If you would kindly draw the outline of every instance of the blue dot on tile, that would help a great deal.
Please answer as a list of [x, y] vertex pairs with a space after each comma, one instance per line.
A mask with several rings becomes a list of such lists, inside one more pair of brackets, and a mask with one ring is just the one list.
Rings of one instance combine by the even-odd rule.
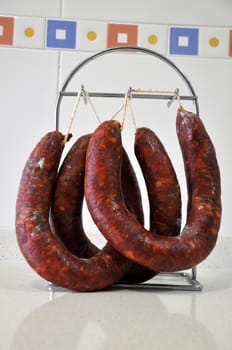
[[48, 20], [47, 23], [47, 37], [46, 46], [52, 48], [65, 48], [74, 49], [76, 46], [76, 31], [77, 23], [73, 21], [55, 20]]
[[169, 51], [170, 54], [181, 55], [198, 55], [198, 47], [199, 29], [197, 28], [189, 28], [175, 27], [171, 27], [170, 30]]

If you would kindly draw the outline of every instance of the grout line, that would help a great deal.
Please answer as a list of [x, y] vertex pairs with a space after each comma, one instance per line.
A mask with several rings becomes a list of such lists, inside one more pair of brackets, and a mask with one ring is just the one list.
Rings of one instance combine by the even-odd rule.
[[[61, 79], [61, 50], [59, 50], [58, 53], [58, 60], [57, 75], [57, 79], [56, 96], [56, 101], [57, 99], [59, 94]], [[60, 16], [62, 19], [64, 12], [64, 0], [60, 0]], [[54, 122], [55, 127], [56, 125], [56, 116], [54, 116], [55, 121]]]
[[[58, 56], [58, 60], [57, 75], [57, 80], [56, 95], [56, 101], [57, 101], [59, 93], [61, 80], [61, 52], [59, 49]], [[56, 128], [56, 115], [54, 115], [54, 125]]]
[[60, 17], [62, 17], [63, 19], [64, 15], [64, 0], [61, 0], [60, 6], [61, 4], [60, 9]]

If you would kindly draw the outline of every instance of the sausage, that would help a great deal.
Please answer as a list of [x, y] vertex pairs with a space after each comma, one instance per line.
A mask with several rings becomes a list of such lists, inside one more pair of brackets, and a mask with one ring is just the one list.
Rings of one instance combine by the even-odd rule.
[[[143, 127], [136, 130], [135, 139], [135, 154], [142, 170], [148, 191], [150, 210], [150, 231], [167, 236], [174, 236], [180, 234], [181, 222], [181, 195], [180, 188], [176, 174], [171, 161], [163, 145], [158, 137], [153, 131], [148, 128]], [[153, 277], [157, 274], [155, 271], [148, 269], [146, 275], [142, 270], [142, 265], [134, 264], [132, 267], [123, 279], [123, 282], [130, 283], [143, 282]], [[128, 203], [133, 203], [133, 188], [128, 193], [132, 197]], [[127, 176], [122, 176], [122, 182], [126, 177]], [[128, 204], [127, 208], [131, 211]], [[125, 196], [126, 191], [123, 191]]]
[[85, 192], [86, 200], [89, 210], [96, 224], [102, 233], [114, 247], [126, 257], [131, 260], [156, 271], [167, 271], [172, 272], [191, 268], [197, 265], [208, 256], [216, 244], [221, 218], [221, 200], [220, 173], [213, 144], [199, 116], [181, 109], [177, 113], [176, 123], [178, 139], [183, 156], [187, 181], [188, 197], [187, 219], [186, 224], [179, 236], [162, 236], [146, 230], [125, 207], [120, 191], [120, 180], [119, 173], [121, 161], [121, 134], [120, 123], [116, 121], [107, 121], [99, 126], [91, 139], [88, 149], [86, 163]]
[[86, 291], [90, 291], [102, 289], [110, 286], [121, 278], [130, 268], [131, 262], [115, 250], [109, 245], [96, 255], [88, 259], [79, 258], [70, 252], [52, 231], [49, 220], [50, 204], [58, 167], [64, 144], [64, 137], [60, 132], [56, 131], [45, 135], [33, 149], [25, 165], [20, 182], [16, 204], [16, 234], [19, 246], [23, 255], [31, 267], [43, 278], [59, 286], [73, 290]]
[[[138, 182], [137, 183], [137, 178], [128, 156], [126, 152], [123, 147], [122, 152], [122, 159], [121, 178], [121, 182], [122, 192], [127, 209], [132, 213], [141, 225], [144, 225], [144, 217], [142, 205], [142, 200]], [[123, 277], [119, 282], [128, 284], [145, 282], [155, 276], [158, 273], [134, 262], [131, 267], [127, 273]]]
[[148, 128], [143, 127], [136, 130], [135, 139], [135, 153], [143, 173], [148, 193], [150, 209], [150, 231], [167, 236], [175, 236], [180, 233], [181, 221], [181, 195], [180, 188], [176, 174], [171, 161], [163, 145], [156, 134]]
[[60, 238], [66, 247], [75, 255], [81, 258], [88, 258], [97, 254], [100, 250], [89, 240], [84, 231], [82, 219], [82, 212], [84, 192], [84, 185], [85, 163], [86, 153], [91, 133], [80, 137], [72, 146], [65, 158], [59, 170], [55, 183], [51, 205], [51, 217], [56, 235]]
[[[90, 242], [84, 231], [82, 219], [82, 211], [84, 192], [84, 186], [85, 164], [86, 153], [91, 134], [81, 136], [73, 145], [66, 156], [61, 166], [57, 176], [54, 190], [51, 208], [53, 226], [56, 234], [70, 251], [77, 256], [83, 258], [88, 258], [97, 254], [101, 250]], [[122, 189], [125, 202], [128, 208], [135, 216], [139, 222], [143, 225], [144, 219], [141, 196], [139, 187], [135, 173], [125, 150], [123, 148], [122, 171]], [[149, 279], [155, 275], [153, 271], [137, 264], [133, 264], [128, 272], [123, 278], [123, 281], [129, 283], [138, 283]]]

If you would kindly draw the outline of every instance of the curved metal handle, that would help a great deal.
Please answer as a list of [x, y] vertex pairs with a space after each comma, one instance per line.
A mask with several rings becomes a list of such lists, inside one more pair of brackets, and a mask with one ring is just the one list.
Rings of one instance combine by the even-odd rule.
[[59, 128], [59, 118], [60, 106], [63, 95], [61, 95], [65, 92], [66, 88], [73, 77], [80, 69], [90, 62], [106, 54], [118, 51], [136, 51], [151, 55], [157, 58], [166, 63], [183, 79], [186, 84], [188, 89], [191, 96], [195, 97], [194, 101], [195, 105], [196, 112], [199, 116], [199, 107], [195, 92], [190, 82], [181, 70], [170, 60], [163, 55], [155, 51], [146, 48], [134, 46], [118, 46], [101, 51], [91, 56], [84, 60], [78, 65], [73, 69], [66, 79], [63, 85], [59, 94], [56, 106], [56, 130], [60, 129]]

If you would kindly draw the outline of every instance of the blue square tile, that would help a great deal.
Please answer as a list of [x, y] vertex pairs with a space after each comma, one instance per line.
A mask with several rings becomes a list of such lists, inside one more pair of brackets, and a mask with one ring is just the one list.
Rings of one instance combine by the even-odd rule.
[[65, 48], [74, 49], [76, 46], [76, 31], [77, 23], [73, 21], [55, 20], [48, 20], [47, 23], [47, 38], [46, 45], [47, 47], [56, 48]]
[[198, 55], [198, 47], [199, 33], [199, 29], [197, 28], [189, 28], [175, 27], [171, 27], [170, 30], [169, 52], [170, 54], [181, 55]]

